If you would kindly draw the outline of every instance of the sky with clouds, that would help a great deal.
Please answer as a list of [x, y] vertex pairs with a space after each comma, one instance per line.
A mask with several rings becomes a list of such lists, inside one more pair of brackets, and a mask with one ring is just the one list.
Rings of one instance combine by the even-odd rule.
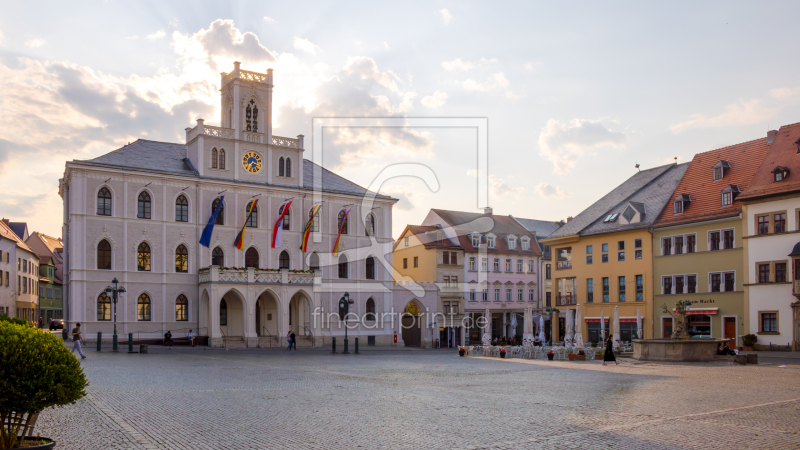
[[[487, 117], [489, 124], [489, 200], [496, 213], [551, 220], [573, 216], [634, 173], [637, 162], [644, 168], [691, 159], [692, 154], [765, 136], [767, 130], [800, 120], [800, 61], [797, 57], [799, 2], [672, 2], [660, 4], [633, 2], [562, 4], [539, 2], [303, 2], [137, 2], [105, 1], [24, 3], [1, 0], [0, 31], [0, 216], [29, 223], [29, 229], [60, 236], [62, 209], [57, 187], [66, 160], [95, 158], [138, 138], [183, 143], [184, 129], [202, 116], [210, 125], [219, 124], [219, 73], [230, 71], [237, 59], [247, 71], [274, 69], [274, 135], [311, 135], [312, 117]], [[386, 164], [415, 161], [432, 168], [441, 186], [434, 192], [418, 179], [398, 178], [385, 183], [380, 191], [399, 198], [394, 211], [394, 236], [408, 223], [419, 224], [430, 208], [476, 211], [476, 131], [454, 128], [340, 129], [325, 135], [324, 166], [366, 187]]]

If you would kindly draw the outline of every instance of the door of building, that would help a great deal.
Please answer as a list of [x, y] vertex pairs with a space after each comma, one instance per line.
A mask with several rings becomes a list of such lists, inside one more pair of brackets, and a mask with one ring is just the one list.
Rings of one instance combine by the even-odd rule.
[[732, 348], [736, 348], [736, 317], [724, 317], [724, 338], [730, 340], [728, 345]]
[[421, 341], [421, 337], [420, 316], [414, 316], [406, 314], [402, 318], [402, 336], [405, 346], [414, 347], [420, 347]]
[[671, 317], [665, 317], [663, 318], [662, 319], [662, 338], [671, 338], [673, 331], [673, 322]]

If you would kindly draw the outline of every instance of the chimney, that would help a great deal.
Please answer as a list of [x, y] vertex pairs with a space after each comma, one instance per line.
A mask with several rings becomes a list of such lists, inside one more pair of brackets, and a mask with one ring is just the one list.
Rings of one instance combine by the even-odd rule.
[[489, 215], [493, 214], [493, 209], [490, 207], [485, 207], [484, 210], [484, 214], [489, 214]]
[[572, 216], [568, 216], [566, 220], [567, 223], [571, 221], [573, 218]]
[[769, 130], [767, 133], [767, 143], [770, 144], [773, 142], [776, 136], [778, 131], [776, 130]]

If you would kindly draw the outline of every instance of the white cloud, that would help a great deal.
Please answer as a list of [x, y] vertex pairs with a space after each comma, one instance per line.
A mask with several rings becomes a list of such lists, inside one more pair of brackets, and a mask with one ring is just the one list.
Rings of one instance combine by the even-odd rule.
[[296, 37], [295, 36], [293, 45], [295, 49], [296, 49], [312, 54], [316, 54], [317, 50], [321, 50], [319, 46], [311, 42], [307, 39]]
[[793, 100], [800, 97], [800, 87], [796, 88], [781, 88], [773, 89], [769, 91], [769, 96], [775, 99], [780, 100]]
[[525, 188], [521, 186], [515, 187], [511, 187], [507, 182], [493, 174], [489, 174], [488, 181], [490, 192], [498, 196], [509, 196], [522, 195], [526, 192]]
[[550, 119], [542, 130], [538, 139], [539, 154], [554, 164], [554, 171], [559, 174], [566, 174], [574, 168], [579, 158], [602, 147], [623, 148], [628, 139], [625, 134], [606, 128], [599, 120], [579, 119], [572, 119], [569, 124], [564, 124], [554, 119]]
[[753, 99], [749, 101], [740, 100], [734, 104], [728, 105], [723, 112], [715, 116], [709, 117], [702, 114], [695, 114], [691, 115], [689, 120], [671, 126], [670, 130], [676, 134], [690, 129], [699, 128], [715, 128], [735, 126], [749, 125], [761, 123], [774, 116], [777, 112], [779, 108], [766, 106], [762, 100], [758, 99]]
[[163, 30], [159, 30], [155, 32], [146, 36], [146, 39], [153, 40], [161, 39], [162, 38], [166, 36], [166, 32]]
[[363, 79], [370, 79], [374, 80], [379, 84], [393, 91], [397, 92], [398, 88], [396, 81], [399, 77], [390, 71], [382, 72], [378, 70], [377, 65], [373, 59], [368, 57], [359, 56], [357, 57], [349, 57], [345, 65], [344, 70], [350, 74], [355, 74], [359, 76]]
[[449, 24], [452, 18], [452, 16], [450, 12], [446, 9], [442, 9], [438, 12], [441, 14], [444, 24], [447, 25]]
[[431, 95], [423, 97], [421, 100], [422, 105], [429, 108], [437, 108], [443, 106], [445, 103], [447, 98], [447, 94], [438, 90]]
[[138, 40], [139, 38], [139, 36], [137, 35], [133, 35], [123, 38], [126, 40]]
[[535, 71], [545, 63], [538, 61], [535, 62], [528, 62], [524, 64], [524, 68], [529, 71]]
[[41, 47], [46, 44], [46, 41], [42, 39], [34, 38], [35, 39], [30, 39], [26, 41], [25, 40], [25, 45], [29, 47], [36, 48]]
[[385, 49], [389, 50], [388, 49], [390, 48], [387, 42], [385, 41], [383, 42]]
[[507, 87], [509, 86], [509, 81], [502, 72], [498, 72], [489, 77], [483, 83], [470, 78], [460, 83], [465, 90], [472, 91], [485, 91], [496, 88]]
[[4, 36], [2, 32], [2, 30], [0, 30], [0, 44], [2, 44], [2, 41]]
[[543, 182], [538, 184], [534, 188], [534, 192], [544, 198], [551, 198], [560, 199], [572, 196], [574, 194], [565, 192], [561, 187], [555, 187], [549, 184]]
[[266, 22], [270, 23], [274, 23], [276, 22], [275, 19], [272, 18], [267, 16], [264, 16], [263, 18]]
[[496, 58], [489, 59], [485, 58], [482, 58], [476, 61], [465, 61], [460, 58], [457, 58], [451, 61], [443, 61], [441, 64], [444, 69], [450, 71], [466, 71], [474, 69], [480, 69], [487, 68], [498, 61]]

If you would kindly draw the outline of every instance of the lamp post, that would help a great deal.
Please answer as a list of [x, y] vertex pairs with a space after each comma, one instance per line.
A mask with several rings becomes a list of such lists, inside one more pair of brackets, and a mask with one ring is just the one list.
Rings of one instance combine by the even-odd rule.
[[116, 307], [118, 299], [118, 295], [127, 291], [124, 287], [118, 287], [118, 281], [115, 277], [112, 281], [113, 286], [108, 286], [105, 290], [106, 293], [112, 293], [113, 313], [113, 318], [114, 324], [112, 340], [112, 351], [117, 353], [118, 349], [117, 331], [116, 324]]
[[340, 298], [339, 305], [339, 309], [344, 312], [345, 334], [344, 345], [344, 349], [343, 354], [349, 354], [348, 347], [348, 340], [347, 333], [348, 329], [347, 324], [347, 319], [349, 312], [349, 308], [354, 302], [350, 297], [348, 292], [345, 292], [342, 298]]
[[548, 342], [548, 346], [552, 346], [553, 328], [553, 313], [558, 309], [550, 307], [547, 307], [545, 310], [546, 313], [548, 313], [551, 326], [550, 334], [550, 338]]

